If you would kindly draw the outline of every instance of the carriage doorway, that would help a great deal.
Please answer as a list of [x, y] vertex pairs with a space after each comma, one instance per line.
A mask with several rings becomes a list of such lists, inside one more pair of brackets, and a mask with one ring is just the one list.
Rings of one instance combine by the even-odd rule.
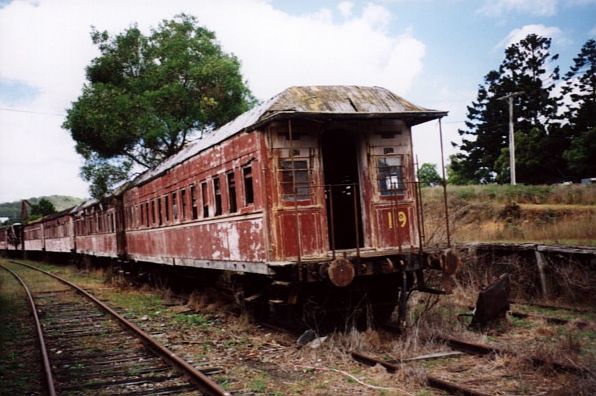
[[337, 249], [352, 249], [357, 247], [357, 242], [362, 248], [363, 240], [360, 200], [360, 187], [358, 167], [358, 139], [354, 136], [342, 131], [340, 132], [327, 132], [322, 135], [322, 145], [324, 180], [326, 187], [326, 200], [327, 218], [329, 233], [329, 247]]

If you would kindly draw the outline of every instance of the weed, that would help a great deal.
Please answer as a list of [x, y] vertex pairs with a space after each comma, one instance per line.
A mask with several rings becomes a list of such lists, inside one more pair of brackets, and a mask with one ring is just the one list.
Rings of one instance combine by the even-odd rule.
[[193, 326], [198, 326], [205, 327], [210, 325], [211, 321], [201, 314], [197, 313], [193, 314], [178, 314], [173, 317], [177, 322]]
[[509, 319], [511, 319], [511, 325], [514, 327], [524, 329], [529, 329], [535, 326], [529, 320], [520, 318], [517, 318], [513, 316]]
[[255, 378], [254, 378], [249, 382], [248, 387], [251, 391], [259, 393], [263, 393], [266, 391], [267, 387], [267, 380], [263, 375], [259, 375]]

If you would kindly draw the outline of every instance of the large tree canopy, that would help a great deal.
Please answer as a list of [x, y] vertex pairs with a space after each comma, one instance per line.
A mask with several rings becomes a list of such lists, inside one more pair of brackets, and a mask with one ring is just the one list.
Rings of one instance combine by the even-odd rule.
[[135, 25], [113, 37], [105, 31], [92, 30], [92, 39], [101, 52], [86, 69], [87, 81], [80, 96], [68, 110], [63, 127], [69, 130], [76, 143], [76, 150], [87, 160], [81, 173], [85, 179], [92, 182], [92, 196], [99, 197], [116, 184], [127, 178], [130, 169], [154, 167], [165, 158], [178, 152], [190, 139], [222, 125], [250, 108], [256, 102], [240, 73], [240, 63], [236, 57], [224, 52], [216, 40], [214, 33], [200, 26], [194, 17], [180, 15], [171, 20], [165, 20], [146, 36]]
[[577, 179], [583, 177], [596, 177], [596, 40], [590, 39], [585, 43], [570, 69], [564, 78], [566, 83], [563, 89], [563, 93], [570, 103], [564, 117], [567, 122], [563, 128], [570, 140], [570, 145], [563, 155], [568, 162], [572, 176]]
[[[514, 92], [523, 92], [514, 101], [516, 152], [516, 168], [519, 181], [526, 183], [540, 183], [556, 181], [564, 176], [564, 167], [562, 156], [565, 140], [559, 133], [557, 114], [560, 100], [553, 95], [555, 84], [559, 77], [558, 67], [551, 64], [557, 59], [559, 55], [550, 55], [551, 39], [532, 34], [508, 47], [505, 52], [505, 57], [498, 70], [491, 71], [485, 76], [484, 84], [479, 87], [477, 98], [468, 109], [466, 128], [459, 131], [462, 138], [461, 151], [453, 157], [450, 166], [450, 175], [461, 182], [471, 183], [502, 182], [509, 182], [508, 120], [508, 111], [507, 102], [498, 98]], [[560, 150], [551, 150], [558, 146]]]

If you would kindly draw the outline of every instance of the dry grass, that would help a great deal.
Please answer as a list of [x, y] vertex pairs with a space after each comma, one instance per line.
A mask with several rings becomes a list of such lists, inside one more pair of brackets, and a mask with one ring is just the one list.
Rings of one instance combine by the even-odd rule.
[[[596, 205], [596, 185], [515, 185], [517, 186], [490, 184], [484, 185], [448, 186], [448, 195], [460, 199], [470, 202], [482, 202], [505, 203], [512, 201], [520, 203], [535, 204], [558, 204], [581, 205]], [[423, 189], [423, 199], [428, 202], [437, 201], [442, 202], [442, 187], [431, 187]]]
[[191, 310], [207, 313], [216, 313], [226, 311], [228, 311], [232, 303], [227, 295], [216, 289], [212, 288], [208, 288], [199, 292], [196, 290], [191, 293], [186, 304]]
[[[448, 193], [449, 219], [452, 239], [459, 242], [480, 241], [515, 241], [588, 245], [596, 245], [596, 186], [452, 186]], [[428, 245], [439, 244], [446, 242], [445, 220], [442, 197], [442, 191], [435, 188], [424, 189], [424, 212], [427, 241]]]

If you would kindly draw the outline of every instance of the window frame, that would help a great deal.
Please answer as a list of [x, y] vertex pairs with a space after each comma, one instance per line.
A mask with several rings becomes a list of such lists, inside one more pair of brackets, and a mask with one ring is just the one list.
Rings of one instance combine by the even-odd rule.
[[[408, 190], [406, 184], [405, 186], [404, 155], [389, 153], [375, 156], [375, 167], [377, 183], [376, 182], [376, 187], [379, 197], [404, 196]], [[397, 160], [399, 164], [391, 164], [386, 161]], [[385, 161], [385, 165], [381, 165], [381, 161]]]

